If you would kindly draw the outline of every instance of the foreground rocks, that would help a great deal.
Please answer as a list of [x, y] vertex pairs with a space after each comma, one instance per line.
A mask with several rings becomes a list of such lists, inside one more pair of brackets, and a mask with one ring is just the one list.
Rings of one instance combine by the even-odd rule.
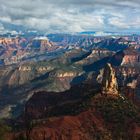
[[17, 133], [11, 134], [9, 134], [8, 140], [32, 139], [33, 140], [88, 140], [95, 140], [99, 139], [104, 140], [118, 140], [122, 139], [127, 140], [127, 139], [136, 140], [140, 138], [140, 126], [139, 119], [140, 121], [139, 114], [137, 108], [126, 99], [124, 99], [117, 95], [107, 95], [106, 97], [102, 95], [97, 95], [89, 99], [86, 108], [86, 110], [78, 113], [74, 115], [69, 115], [57, 116], [32, 121], [32, 125], [24, 130]]

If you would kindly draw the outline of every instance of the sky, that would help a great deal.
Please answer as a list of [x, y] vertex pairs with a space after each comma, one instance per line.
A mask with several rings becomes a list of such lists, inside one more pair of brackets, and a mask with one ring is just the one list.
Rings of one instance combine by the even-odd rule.
[[140, 0], [0, 0], [0, 32], [11, 30], [20, 30], [20, 28], [32, 29], [48, 33], [67, 33], [72, 32], [70, 33], [89, 31], [100, 31], [123, 32], [140, 32]]

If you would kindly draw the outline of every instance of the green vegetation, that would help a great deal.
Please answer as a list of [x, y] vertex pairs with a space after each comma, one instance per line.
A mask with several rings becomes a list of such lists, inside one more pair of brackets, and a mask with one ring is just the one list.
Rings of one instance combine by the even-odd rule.
[[[111, 137], [112, 135], [113, 140], [118, 140], [129, 139], [129, 135], [128, 135], [131, 128], [131, 123], [134, 122], [138, 124], [140, 124], [139, 110], [138, 109], [132, 102], [125, 98], [123, 98], [115, 96], [97, 96], [91, 92], [93, 94], [89, 94], [85, 96], [79, 101], [74, 103], [75, 102], [71, 102], [52, 108], [49, 113], [50, 116], [76, 115], [83, 111], [88, 109], [91, 108], [95, 108], [97, 112], [97, 114], [103, 118], [107, 129], [107, 132], [104, 134], [103, 132], [99, 132], [99, 139], [109, 140]], [[98, 138], [98, 133], [94, 136]]]
[[138, 119], [139, 121], [140, 119], [138, 116], [139, 112], [137, 107], [130, 101], [127, 100], [120, 97], [116, 98], [110, 97], [105, 98], [102, 97], [95, 101], [95, 106], [98, 112], [103, 118], [105, 120], [106, 126], [111, 132], [112, 130], [112, 135], [115, 140], [126, 139], [128, 139], [129, 135], [129, 128], [131, 127], [131, 123], [133, 122], [138, 123]]
[[0, 140], [5, 140], [4, 135], [5, 137], [5, 134], [11, 131], [11, 128], [7, 125], [6, 125], [4, 121], [0, 120]]
[[136, 117], [138, 114], [138, 110], [134, 104], [126, 99], [125, 99], [118, 97], [118, 99], [113, 98], [109, 97], [111, 98], [101, 98], [96, 101], [95, 105], [97, 110], [101, 113], [105, 120], [105, 121], [114, 123], [118, 123], [122, 124], [125, 120], [127, 120], [131, 118], [132, 119], [136, 119]]
[[18, 136], [19, 137], [14, 140], [28, 140], [27, 137], [22, 134], [21, 134]]

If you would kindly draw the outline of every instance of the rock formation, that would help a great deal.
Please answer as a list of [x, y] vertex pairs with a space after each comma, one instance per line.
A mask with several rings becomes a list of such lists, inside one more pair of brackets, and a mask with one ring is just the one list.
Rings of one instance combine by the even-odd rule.
[[123, 51], [124, 53], [124, 57], [123, 57], [121, 65], [123, 66], [124, 65], [131, 65], [138, 64], [140, 61], [140, 52], [135, 49], [131, 47], [128, 48]]
[[102, 91], [102, 93], [105, 94], [118, 94], [118, 87], [117, 80], [115, 75], [115, 71], [111, 65], [112, 64], [107, 63], [107, 64], [104, 69], [102, 83], [102, 88], [103, 86]]

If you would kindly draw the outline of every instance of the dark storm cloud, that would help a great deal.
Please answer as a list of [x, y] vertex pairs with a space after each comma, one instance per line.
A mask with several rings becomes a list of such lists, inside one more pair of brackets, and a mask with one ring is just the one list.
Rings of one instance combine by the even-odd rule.
[[[46, 32], [78, 32], [88, 30], [123, 30], [121, 29], [128, 30], [138, 30], [140, 27], [140, 4], [139, 0], [83, 0], [22, 0], [24, 1], [18, 0], [0, 0], [1, 5], [0, 6], [0, 20], [4, 22], [11, 23], [17, 25], [22, 25], [28, 28], [34, 28], [40, 30], [46, 30]], [[4, 30], [2, 24], [0, 24], [0, 30]]]

